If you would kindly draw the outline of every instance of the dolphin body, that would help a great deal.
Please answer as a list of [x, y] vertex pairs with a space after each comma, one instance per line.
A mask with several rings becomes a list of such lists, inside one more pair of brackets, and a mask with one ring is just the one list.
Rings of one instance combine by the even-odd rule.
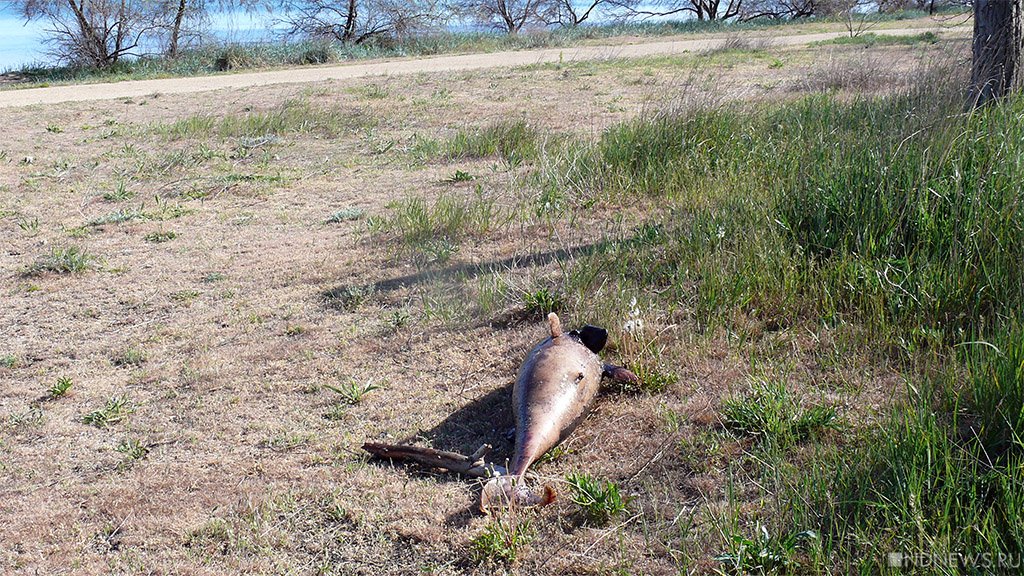
[[526, 357], [513, 388], [512, 402], [516, 426], [514, 454], [507, 472], [488, 481], [481, 494], [481, 511], [513, 505], [520, 506], [544, 505], [554, 500], [554, 489], [545, 485], [540, 493], [530, 492], [524, 481], [529, 466], [551, 449], [566, 439], [582, 420], [591, 407], [599, 389], [602, 377], [607, 376], [618, 381], [638, 383], [637, 376], [625, 368], [603, 363], [598, 354], [607, 343], [607, 330], [588, 325], [578, 330], [563, 333], [559, 317], [551, 312], [548, 317], [551, 335], [535, 346]]

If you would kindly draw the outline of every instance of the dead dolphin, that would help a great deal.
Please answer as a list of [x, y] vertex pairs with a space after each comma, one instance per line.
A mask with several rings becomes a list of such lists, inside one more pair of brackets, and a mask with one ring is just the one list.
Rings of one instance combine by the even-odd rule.
[[530, 465], [569, 436], [590, 409], [598, 392], [602, 377], [607, 376], [620, 381], [637, 383], [637, 376], [625, 368], [605, 363], [597, 355], [607, 343], [607, 330], [588, 325], [578, 330], [563, 333], [559, 317], [551, 312], [548, 319], [551, 336], [536, 345], [526, 357], [513, 388], [513, 408], [516, 427], [514, 456], [506, 474], [493, 478], [485, 485], [481, 497], [481, 510], [513, 504], [523, 506], [544, 505], [554, 500], [554, 491], [546, 485], [540, 493], [531, 492], [526, 486], [524, 478]]
[[538, 494], [530, 491], [524, 481], [528, 468], [541, 456], [561, 442], [577, 427], [592, 405], [604, 376], [623, 382], [638, 382], [636, 375], [622, 367], [604, 363], [597, 355], [607, 343], [607, 330], [588, 325], [578, 330], [563, 333], [558, 315], [552, 313], [547, 316], [551, 336], [538, 343], [526, 357], [513, 388], [513, 409], [516, 426], [514, 454], [508, 469], [483, 461], [491, 446], [485, 445], [472, 456], [413, 446], [365, 443], [363, 449], [380, 458], [411, 461], [429, 467], [489, 479], [481, 493], [481, 511], [510, 505], [527, 506], [547, 504], [554, 499], [554, 490], [546, 485]]

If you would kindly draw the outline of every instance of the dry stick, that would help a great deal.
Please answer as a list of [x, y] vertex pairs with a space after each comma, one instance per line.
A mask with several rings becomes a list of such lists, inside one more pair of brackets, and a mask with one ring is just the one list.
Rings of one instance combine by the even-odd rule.
[[439, 468], [477, 478], [489, 478], [495, 475], [494, 467], [484, 462], [484, 457], [493, 448], [487, 444], [482, 445], [474, 454], [467, 456], [460, 454], [421, 447], [372, 443], [365, 443], [361, 448], [377, 457], [392, 460], [410, 461], [431, 468]]

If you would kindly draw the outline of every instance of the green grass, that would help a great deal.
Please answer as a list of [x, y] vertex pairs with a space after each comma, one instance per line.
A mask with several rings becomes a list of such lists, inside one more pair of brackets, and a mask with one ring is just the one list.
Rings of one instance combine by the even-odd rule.
[[571, 490], [571, 500], [580, 507], [588, 523], [597, 526], [603, 526], [626, 509], [625, 497], [621, 496], [617, 485], [610, 481], [601, 481], [586, 473], [575, 473], [569, 475], [566, 479]]
[[797, 443], [825, 430], [835, 428], [839, 425], [835, 408], [828, 406], [815, 406], [803, 408], [796, 397], [787, 389], [785, 382], [758, 380], [752, 385], [750, 393], [726, 399], [723, 403], [721, 411], [724, 425], [727, 429], [740, 436], [748, 436], [774, 446], [786, 447]]
[[458, 251], [462, 240], [468, 236], [481, 236], [508, 224], [512, 216], [492, 199], [485, 196], [479, 186], [473, 195], [467, 196], [452, 192], [443, 193], [431, 202], [420, 196], [409, 197], [388, 204], [389, 214], [367, 218], [367, 225], [370, 233], [378, 237], [395, 237], [400, 241], [402, 252], [419, 265], [444, 264]]
[[936, 44], [939, 40], [939, 35], [931, 31], [912, 35], [899, 35], [877, 34], [870, 32], [854, 36], [844, 36], [827, 40], [818, 41], [811, 44], [812, 46], [827, 45], [855, 45], [872, 46], [901, 45], [912, 46], [920, 44]]
[[71, 388], [73, 384], [72, 378], [63, 376], [58, 378], [54, 384], [49, 387], [47, 394], [50, 399], [56, 399], [65, 396]]
[[536, 160], [540, 150], [540, 134], [537, 128], [522, 120], [498, 122], [481, 128], [460, 130], [441, 147], [441, 155], [449, 162], [459, 160], [497, 156], [513, 167]]
[[381, 389], [381, 385], [370, 382], [359, 382], [354, 378], [350, 378], [338, 386], [327, 384], [323, 384], [324, 388], [338, 395], [345, 404], [354, 405], [361, 403], [369, 393]]
[[500, 517], [494, 517], [485, 527], [482, 532], [473, 538], [470, 543], [472, 557], [479, 563], [486, 564], [511, 564], [515, 562], [521, 550], [532, 541], [535, 533], [530, 519], [510, 513]]
[[122, 421], [135, 411], [135, 406], [126, 395], [116, 397], [112, 397], [106, 401], [103, 407], [85, 414], [82, 418], [82, 423], [100, 428], [105, 428]]
[[28, 269], [28, 274], [33, 275], [48, 272], [60, 274], [75, 274], [84, 272], [95, 265], [97, 258], [82, 248], [77, 246], [52, 247], [48, 252], [37, 259]]

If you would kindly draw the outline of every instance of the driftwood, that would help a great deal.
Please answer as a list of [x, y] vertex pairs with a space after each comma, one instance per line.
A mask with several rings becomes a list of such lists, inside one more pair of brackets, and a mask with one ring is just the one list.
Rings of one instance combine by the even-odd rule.
[[486, 443], [470, 456], [428, 448], [404, 445], [396, 445], [376, 443], [364, 443], [362, 449], [377, 457], [397, 461], [409, 461], [431, 469], [440, 469], [477, 478], [489, 478], [506, 473], [503, 468], [485, 462], [484, 458], [493, 448]]

